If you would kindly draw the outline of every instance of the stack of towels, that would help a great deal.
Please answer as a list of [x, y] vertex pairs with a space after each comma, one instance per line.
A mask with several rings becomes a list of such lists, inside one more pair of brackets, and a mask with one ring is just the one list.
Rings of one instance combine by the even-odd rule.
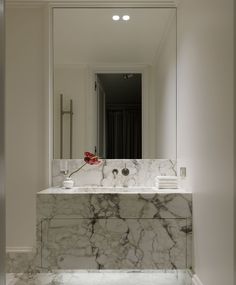
[[157, 176], [156, 179], [156, 186], [160, 189], [175, 189], [179, 188], [178, 181], [178, 177], [176, 176]]

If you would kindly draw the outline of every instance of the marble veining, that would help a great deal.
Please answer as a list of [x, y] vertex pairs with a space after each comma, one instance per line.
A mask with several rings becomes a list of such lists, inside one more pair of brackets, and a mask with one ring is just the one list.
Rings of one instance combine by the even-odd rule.
[[131, 193], [84, 193], [76, 192], [72, 194], [60, 188], [60, 194], [56, 193], [51, 188], [37, 193], [37, 246], [34, 253], [7, 253], [7, 272], [26, 272], [31, 275], [40, 272], [50, 272], [54, 269], [160, 269], [182, 269], [191, 268], [192, 260], [192, 193], [168, 193], [160, 192], [135, 194]]
[[126, 218], [163, 218], [191, 218], [192, 214], [192, 194], [190, 193], [150, 193], [134, 194], [130, 193], [122, 194], [105, 193], [95, 194], [82, 194], [78, 193], [72, 195], [67, 193], [67, 190], [64, 190], [64, 194], [50, 194], [46, 195], [41, 192], [37, 193], [37, 217], [39, 222], [44, 219], [63, 218], [90, 218], [94, 219], [99, 218], [117, 218], [121, 219]]
[[[87, 165], [80, 171], [74, 174], [72, 177], [75, 183], [75, 186], [91, 186], [114, 187], [121, 187], [140, 186], [155, 187], [156, 182], [155, 180], [156, 176], [176, 176], [176, 161], [163, 159], [105, 159], [101, 164], [97, 166]], [[52, 161], [52, 183], [54, 187], [61, 186], [64, 178], [62, 173], [60, 173], [60, 162], [62, 161], [57, 159]], [[68, 168], [70, 173], [77, 169], [84, 163], [84, 159], [73, 159], [68, 161]], [[128, 176], [124, 176], [121, 171], [126, 165], [130, 172]], [[113, 168], [118, 170], [118, 174], [115, 178], [112, 172]]]
[[7, 252], [6, 255], [6, 272], [9, 273], [14, 273], [33, 272], [35, 273], [41, 271], [38, 269], [36, 269], [40, 263], [39, 259], [38, 259], [40, 255], [38, 254], [37, 250], [35, 250], [31, 252]]
[[186, 219], [123, 219], [101, 219], [97, 220], [85, 219], [72, 219], [68, 221], [67, 219], [59, 219], [48, 222], [44, 222], [42, 236], [42, 267], [56, 269], [155, 269], [163, 269], [186, 268], [186, 233], [184, 230], [186, 226]]
[[65, 189], [63, 194], [51, 194], [47, 189], [47, 194], [39, 192], [37, 196], [37, 237], [41, 263], [39, 267], [46, 269], [151, 269], [185, 269], [191, 266], [191, 237], [192, 197], [190, 193], [144, 193], [140, 194], [126, 193], [113, 194], [103, 193], [96, 194], [82, 193], [68, 194]]

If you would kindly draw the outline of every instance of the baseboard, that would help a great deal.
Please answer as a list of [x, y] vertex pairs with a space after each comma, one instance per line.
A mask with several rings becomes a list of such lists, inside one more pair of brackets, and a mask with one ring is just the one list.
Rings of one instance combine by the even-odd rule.
[[195, 274], [192, 279], [192, 284], [195, 285], [203, 285], [203, 284], [197, 275]]
[[9, 253], [31, 253], [35, 251], [36, 250], [32, 247], [6, 247], [6, 252]]

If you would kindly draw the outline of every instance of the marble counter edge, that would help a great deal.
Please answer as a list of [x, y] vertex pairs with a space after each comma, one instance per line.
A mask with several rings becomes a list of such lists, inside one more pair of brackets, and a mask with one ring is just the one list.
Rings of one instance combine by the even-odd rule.
[[[51, 195], [57, 194], [61, 195], [62, 194], [93, 194], [91, 195], [98, 194], [106, 194], [111, 195], [115, 194], [136, 195], [143, 195], [147, 194], [151, 195], [156, 194], [160, 195], [179, 194], [183, 194], [192, 195], [192, 192], [189, 191], [181, 188], [173, 189], [160, 189], [148, 187], [135, 187], [132, 189], [138, 189], [137, 191], [133, 191], [131, 188], [129, 192], [126, 188], [98, 187], [91, 187], [87, 186], [89, 187], [75, 187], [71, 189], [67, 189], [60, 187], [51, 187], [40, 191], [35, 194], [40, 195], [52, 194]], [[151, 189], [146, 191], [145, 191], [141, 189], [145, 189], [146, 188]], [[100, 189], [98, 190], [94, 191], [96, 190], [94, 189]]]

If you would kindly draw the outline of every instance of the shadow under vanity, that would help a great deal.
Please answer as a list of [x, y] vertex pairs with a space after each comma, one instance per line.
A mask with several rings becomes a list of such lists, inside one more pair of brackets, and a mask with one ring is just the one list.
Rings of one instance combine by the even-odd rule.
[[[191, 268], [192, 218], [192, 194], [181, 189], [169, 190], [155, 189], [154, 184], [154, 178], [158, 175], [175, 175], [175, 167], [172, 161], [164, 160], [105, 160], [102, 166], [85, 168], [84, 172], [76, 174], [74, 178], [77, 186], [72, 189], [64, 189], [56, 186], [62, 178], [59, 167], [59, 160], [54, 160], [53, 165], [53, 183], [55, 187], [37, 193], [37, 229], [38, 267], [45, 270], [56, 269], [184, 269]], [[113, 177], [112, 170], [115, 166], [120, 172], [125, 162], [130, 171], [130, 179], [136, 183], [135, 187], [122, 187], [122, 183], [127, 183], [122, 176]], [[72, 171], [81, 164], [83, 160], [69, 160], [69, 166]], [[86, 186], [86, 181], [86, 176], [90, 176], [90, 184]], [[114, 188], [114, 182], [119, 185]]]

